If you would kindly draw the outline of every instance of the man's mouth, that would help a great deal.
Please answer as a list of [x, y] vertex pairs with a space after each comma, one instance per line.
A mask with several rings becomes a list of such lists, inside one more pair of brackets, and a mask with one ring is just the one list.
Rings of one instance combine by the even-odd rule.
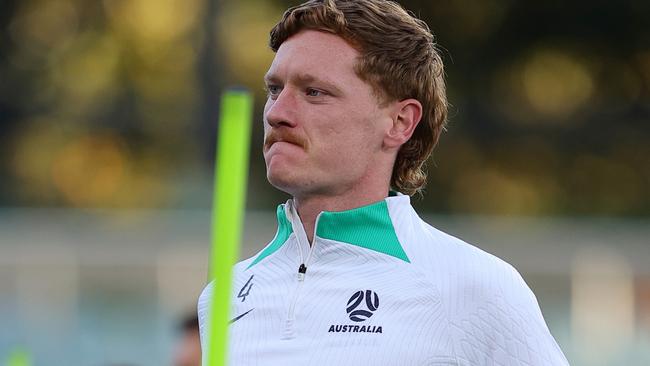
[[270, 149], [272, 145], [278, 142], [282, 142], [287, 143], [301, 147], [303, 147], [301, 140], [293, 136], [284, 136], [270, 135], [266, 140], [264, 145], [266, 152]]

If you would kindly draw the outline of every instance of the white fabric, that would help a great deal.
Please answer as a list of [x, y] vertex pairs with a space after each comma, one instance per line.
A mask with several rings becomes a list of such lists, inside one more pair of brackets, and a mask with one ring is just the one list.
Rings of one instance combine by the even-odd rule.
[[[420, 219], [411, 206], [407, 195], [386, 198], [391, 220], [398, 238], [411, 263], [383, 253], [350, 244], [316, 237], [311, 251], [290, 201], [285, 208], [294, 230], [282, 247], [247, 270], [255, 257], [239, 263], [234, 268], [232, 317], [251, 311], [230, 325], [229, 365], [245, 366], [282, 365], [338, 366], [359, 365], [463, 365], [525, 365], [530, 366], [569, 365], [546, 326], [534, 295], [514, 268], [498, 258], [430, 226]], [[376, 293], [379, 304], [368, 319], [358, 322], [352, 321], [346, 309], [355, 292], [371, 290], [370, 303], [363, 301], [357, 309], [370, 310]], [[201, 338], [205, 345], [206, 316], [212, 289], [212, 283], [203, 290], [198, 304]], [[305, 260], [307, 271], [301, 281], [297, 268]], [[238, 296], [242, 287], [249, 292], [245, 299]]]

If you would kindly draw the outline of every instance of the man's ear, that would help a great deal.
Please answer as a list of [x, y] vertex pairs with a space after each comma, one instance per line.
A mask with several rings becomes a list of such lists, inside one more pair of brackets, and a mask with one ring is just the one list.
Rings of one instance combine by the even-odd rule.
[[395, 108], [395, 112], [393, 116], [393, 123], [390, 129], [384, 137], [384, 146], [388, 148], [398, 148], [410, 139], [422, 117], [422, 105], [417, 99], [406, 99], [396, 103]]

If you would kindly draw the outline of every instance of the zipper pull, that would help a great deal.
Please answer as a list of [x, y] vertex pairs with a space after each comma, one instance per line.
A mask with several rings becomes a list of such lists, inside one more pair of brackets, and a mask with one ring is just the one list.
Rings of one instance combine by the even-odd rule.
[[307, 270], [307, 268], [304, 263], [300, 265], [298, 271], [298, 279], [299, 281], [303, 281]]
[[285, 340], [289, 340], [295, 338], [295, 331], [293, 327], [293, 319], [286, 319], [285, 322], [285, 326], [282, 334], [281, 339]]

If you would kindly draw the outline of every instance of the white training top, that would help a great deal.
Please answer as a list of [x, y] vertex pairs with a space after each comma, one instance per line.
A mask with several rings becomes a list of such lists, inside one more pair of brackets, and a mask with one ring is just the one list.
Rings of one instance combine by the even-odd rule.
[[[232, 317], [230, 328], [229, 365], [244, 366], [308, 365], [313, 366], [408, 365], [521, 365], [532, 366], [569, 365], [566, 359], [547, 328], [534, 295], [514, 268], [498, 258], [430, 226], [420, 219], [410, 204], [409, 196], [397, 195], [367, 206], [341, 212], [323, 212], [317, 217], [313, 244], [311, 248], [292, 200], [277, 208], [278, 230], [274, 239], [255, 256], [236, 265], [233, 274]], [[203, 290], [198, 305], [201, 339], [205, 346], [206, 319], [212, 288], [212, 283]]]

